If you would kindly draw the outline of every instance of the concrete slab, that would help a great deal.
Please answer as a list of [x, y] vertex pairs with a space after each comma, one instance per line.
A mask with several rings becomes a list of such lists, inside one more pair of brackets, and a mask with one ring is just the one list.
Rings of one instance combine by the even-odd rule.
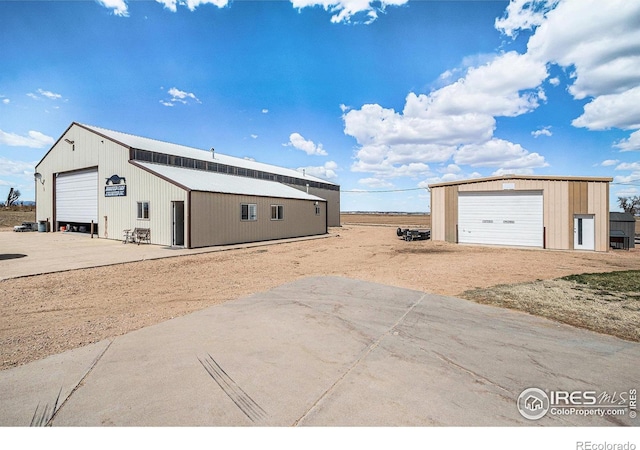
[[272, 245], [303, 240], [327, 238], [330, 234], [306, 237], [193, 249], [143, 244], [124, 244], [119, 240], [107, 239], [94, 237], [93, 240], [88, 234], [59, 232], [53, 233], [28, 232], [18, 233], [4, 231], [0, 233], [0, 280], [19, 277], [124, 263], [196, 254]]
[[90, 371], [109, 345], [111, 341], [102, 341], [58, 355], [54, 355], [27, 365], [4, 371], [0, 371], [0, 423], [4, 426], [46, 426], [56, 410], [60, 408]]
[[319, 277], [303, 279], [271, 290], [149, 327], [114, 339], [107, 350], [80, 349], [0, 373], [0, 425], [28, 424], [33, 414], [33, 402], [5, 407], [6, 392], [14, 391], [14, 399], [39, 390], [50, 405], [53, 392], [58, 393], [60, 380], [46, 368], [62, 361], [79, 369], [69, 378], [76, 380], [87, 364], [92, 368], [53, 416], [52, 425], [119, 426], [200, 425], [204, 426], [379, 425], [391, 426], [464, 425], [638, 425], [638, 419], [623, 417], [546, 416], [535, 423], [523, 418], [516, 409], [516, 398], [527, 387], [555, 390], [589, 389], [613, 393], [636, 388], [640, 379], [640, 345], [559, 324], [517, 312], [476, 304], [463, 300], [343, 278]]

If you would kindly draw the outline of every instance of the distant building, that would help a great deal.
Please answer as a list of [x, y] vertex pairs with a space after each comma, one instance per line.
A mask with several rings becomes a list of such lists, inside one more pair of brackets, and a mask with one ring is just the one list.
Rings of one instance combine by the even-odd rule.
[[507, 175], [495, 177], [464, 180], [430, 185], [431, 203], [432, 239], [460, 243], [535, 247], [553, 249], [607, 251], [609, 247], [609, 184], [612, 178], [569, 177]]
[[36, 215], [38, 221], [49, 221], [52, 232], [69, 225], [76, 231], [88, 231], [92, 225], [101, 238], [121, 239], [123, 229], [150, 228], [150, 240], [152, 244], [182, 246], [191, 248], [322, 234], [327, 232], [328, 226], [340, 226], [340, 189], [339, 185], [294, 170], [215, 153], [81, 124], [73, 122], [36, 166]]

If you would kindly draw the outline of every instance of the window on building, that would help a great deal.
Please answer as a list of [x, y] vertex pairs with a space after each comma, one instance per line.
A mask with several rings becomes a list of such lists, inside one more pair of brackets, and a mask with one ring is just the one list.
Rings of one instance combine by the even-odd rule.
[[321, 214], [321, 210], [319, 205], [317, 203], [315, 206], [315, 213], [316, 215], [320, 215]]
[[241, 204], [241, 221], [256, 221], [257, 219], [257, 204]]
[[284, 216], [284, 209], [283, 205], [271, 205], [271, 220], [283, 220]]
[[137, 202], [137, 218], [140, 219], [149, 219], [149, 202]]

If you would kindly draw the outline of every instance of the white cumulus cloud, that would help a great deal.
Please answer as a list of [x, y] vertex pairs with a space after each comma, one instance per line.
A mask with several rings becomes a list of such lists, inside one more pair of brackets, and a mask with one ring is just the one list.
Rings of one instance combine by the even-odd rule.
[[621, 93], [599, 96], [584, 106], [584, 113], [579, 117], [573, 120], [572, 124], [577, 127], [583, 127], [592, 130], [605, 130], [614, 127], [624, 129], [640, 129], [640, 86]]
[[0, 176], [20, 176], [33, 179], [33, 174], [35, 171], [35, 162], [30, 162], [11, 160], [0, 156]]
[[315, 144], [312, 140], [308, 140], [298, 133], [292, 133], [289, 138], [289, 142], [283, 145], [292, 147], [304, 151], [308, 155], [313, 155], [326, 156], [327, 152], [323, 148], [322, 143]]
[[167, 9], [173, 12], [177, 11], [177, 5], [186, 6], [190, 11], [194, 11], [198, 6], [205, 4], [209, 4], [222, 8], [227, 6], [230, 0], [157, 0], [155, 1], [163, 5]]
[[495, 138], [481, 144], [471, 144], [462, 146], [453, 157], [456, 164], [469, 165], [473, 167], [497, 167], [511, 172], [514, 170], [525, 170], [536, 168], [544, 167], [548, 165], [543, 157], [537, 153], [531, 153], [524, 149], [521, 145], [500, 139]]
[[503, 17], [495, 20], [495, 27], [507, 36], [512, 37], [516, 36], [520, 30], [531, 30], [542, 24], [546, 18], [546, 14], [556, 6], [559, 0], [512, 0], [508, 6]]
[[616, 170], [623, 170], [640, 171], [640, 162], [635, 162], [631, 163], [622, 163], [618, 165], [615, 169]]
[[617, 164], [621, 161], [617, 160], [604, 160], [600, 165], [604, 167], [612, 166]]
[[615, 143], [613, 147], [618, 148], [622, 151], [640, 151], [640, 131], [634, 131], [628, 139], [623, 139]]
[[307, 7], [321, 7], [335, 15], [331, 17], [331, 23], [351, 23], [354, 16], [364, 15], [365, 20], [359, 21], [368, 24], [377, 19], [379, 13], [385, 11], [387, 6], [399, 6], [408, 3], [408, 0], [312, 0], [291, 0], [293, 7], [299, 9]]
[[171, 87], [167, 92], [172, 97], [168, 100], [160, 100], [160, 103], [167, 107], [175, 106], [176, 103], [188, 104], [191, 99], [197, 103], [202, 103], [197, 97], [194, 93], [183, 91], [175, 87]]
[[334, 161], [327, 161], [324, 165], [320, 166], [309, 166], [296, 168], [298, 172], [303, 172], [307, 175], [311, 175], [317, 177], [325, 179], [332, 179], [337, 177], [338, 164]]
[[[571, 81], [568, 88], [569, 93], [577, 100], [587, 99], [583, 113], [572, 122], [572, 126], [595, 130], [604, 130], [612, 128], [635, 130], [640, 128], [640, 30], [640, 1], [610, 0], [604, 2], [599, 0], [511, 0], [504, 17], [496, 21], [496, 27], [508, 36], [515, 36], [519, 30], [535, 30], [527, 45], [527, 54], [533, 59], [550, 64], [557, 64], [570, 72]], [[623, 151], [640, 149], [639, 137], [633, 133], [629, 139], [624, 139], [613, 145]], [[549, 80], [552, 85], [558, 85], [558, 79]]]
[[111, 9], [114, 15], [124, 17], [128, 17], [128, 8], [126, 0], [96, 0], [101, 4], [108, 9]]
[[29, 131], [26, 136], [19, 135], [14, 133], [10, 133], [0, 130], [0, 145], [35, 148], [44, 148], [51, 145], [55, 142], [54, 138], [37, 131]]
[[[547, 76], [546, 64], [513, 51], [499, 55], [493, 55], [492, 59], [483, 58], [482, 66], [468, 68], [463, 78], [428, 94], [408, 93], [402, 113], [376, 104], [363, 105], [360, 109], [344, 109], [343, 117], [345, 134], [354, 137], [359, 145], [351, 170], [355, 172], [371, 172], [379, 176], [423, 176], [430, 173], [428, 163], [443, 163], [462, 151], [458, 158], [463, 161], [468, 160], [467, 154], [473, 149], [480, 150], [486, 145], [494, 145], [493, 150], [506, 152], [501, 162], [513, 164], [528, 164], [532, 167], [544, 167], [544, 158], [537, 154], [527, 156], [521, 153], [514, 160], [513, 149], [506, 145], [495, 146], [492, 139], [498, 116], [517, 116], [534, 110], [545, 98], [539, 87]], [[477, 161], [492, 162], [481, 158]], [[475, 147], [459, 148], [466, 145]]]
[[50, 100], [58, 100], [62, 98], [62, 95], [57, 93], [39, 88], [38, 90], [37, 88], [37, 94], [35, 93], [27, 93], [27, 96], [36, 100], [40, 100], [44, 98], [46, 98]]
[[540, 136], [552, 136], [552, 132], [550, 130], [551, 126], [547, 126], [532, 132], [531, 131], [531, 135], [535, 138], [539, 137]]

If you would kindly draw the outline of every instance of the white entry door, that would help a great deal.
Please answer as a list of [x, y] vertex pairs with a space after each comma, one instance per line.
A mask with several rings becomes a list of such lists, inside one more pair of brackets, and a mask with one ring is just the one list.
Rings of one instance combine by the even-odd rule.
[[595, 250], [595, 240], [594, 215], [574, 215], [574, 249], [579, 250]]

